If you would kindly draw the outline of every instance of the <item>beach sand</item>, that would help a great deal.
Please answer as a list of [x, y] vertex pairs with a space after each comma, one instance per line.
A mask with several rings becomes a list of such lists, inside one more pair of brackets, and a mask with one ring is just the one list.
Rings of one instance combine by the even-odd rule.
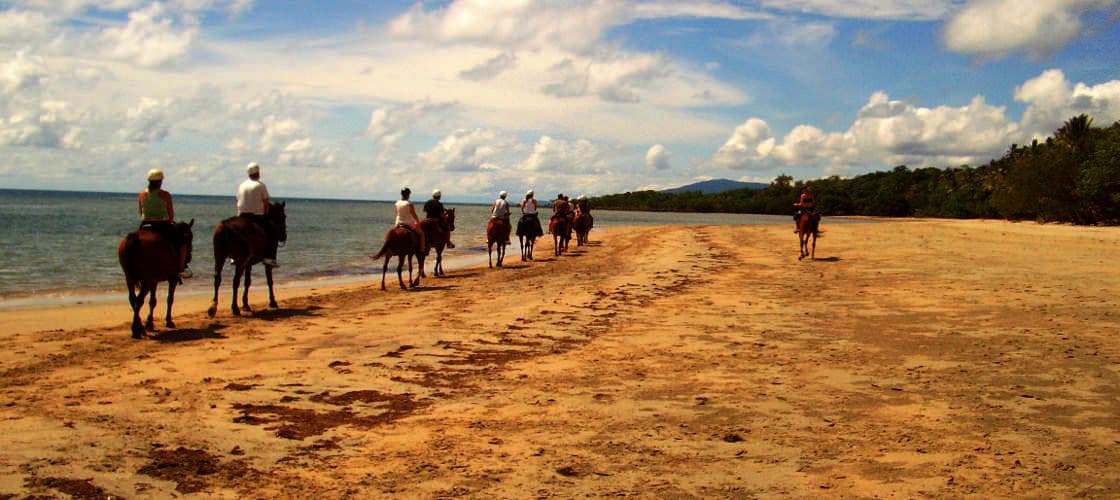
[[175, 303], [176, 329], [162, 327], [162, 295], [156, 315], [158, 330], [145, 340], [130, 340], [126, 301], [0, 311], [0, 498], [48, 495], [147, 497], [340, 498], [460, 496], [486, 498], [605, 496], [672, 497], [1120, 497], [1120, 232], [1115, 229], [985, 221], [908, 220], [830, 225], [826, 218], [814, 260], [798, 261], [792, 226], [639, 227], [592, 234], [592, 244], [552, 258], [550, 242], [542, 242], [534, 262], [521, 262], [514, 246], [503, 269], [463, 268], [409, 291], [368, 283], [282, 291], [279, 310], [268, 310], [261, 277], [251, 292], [252, 315], [231, 317], [227, 283], [216, 319], [204, 316], [209, 297], [184, 297]]

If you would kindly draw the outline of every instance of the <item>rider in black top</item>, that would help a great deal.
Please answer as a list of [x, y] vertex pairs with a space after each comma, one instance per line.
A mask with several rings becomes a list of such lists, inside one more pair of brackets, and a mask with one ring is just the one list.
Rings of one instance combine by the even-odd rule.
[[437, 189], [432, 192], [432, 199], [426, 202], [423, 208], [427, 218], [433, 219], [439, 222], [439, 226], [447, 236], [447, 248], [455, 248], [455, 246], [450, 240], [451, 233], [450, 228], [446, 227], [443, 216], [446, 211], [445, 207], [440, 200], [441, 196], [441, 191]]

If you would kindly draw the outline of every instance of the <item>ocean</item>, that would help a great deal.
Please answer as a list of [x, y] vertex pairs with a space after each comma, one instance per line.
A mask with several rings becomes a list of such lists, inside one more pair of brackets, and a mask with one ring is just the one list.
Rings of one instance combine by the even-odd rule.
[[[77, 296], [114, 294], [126, 291], [116, 252], [120, 240], [139, 225], [135, 193], [68, 192], [0, 189], [0, 307], [18, 305], [50, 298], [65, 299]], [[370, 260], [367, 255], [376, 253], [393, 221], [393, 202], [291, 198], [277, 197], [272, 201], [286, 201], [288, 242], [277, 254], [281, 265], [274, 274], [279, 285], [325, 281], [379, 283], [381, 263]], [[213, 271], [212, 233], [219, 222], [235, 213], [234, 196], [175, 195], [174, 199], [176, 218], [184, 222], [194, 218], [193, 278], [186, 280], [178, 293], [212, 293]], [[613, 211], [592, 209], [596, 224], [590, 238], [606, 237], [612, 227], [636, 225], [691, 224], [793, 224], [788, 216]], [[486, 261], [485, 228], [489, 205], [444, 203], [456, 209], [457, 219], [453, 240], [458, 247], [444, 252], [445, 266], [448, 271]], [[254, 265], [254, 289], [265, 287], [263, 268]], [[232, 268], [223, 270], [223, 295], [227, 295]], [[420, 214], [424, 199], [413, 200]], [[518, 255], [515, 240], [508, 253]]]

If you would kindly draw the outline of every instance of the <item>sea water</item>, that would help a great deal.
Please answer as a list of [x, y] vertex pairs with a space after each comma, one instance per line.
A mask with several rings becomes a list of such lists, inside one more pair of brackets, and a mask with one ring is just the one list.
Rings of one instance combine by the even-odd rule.
[[[25, 303], [30, 300], [124, 293], [124, 277], [117, 260], [117, 248], [122, 238], [138, 226], [137, 194], [18, 190], [0, 189], [0, 306]], [[394, 220], [393, 202], [288, 198], [274, 195], [273, 201], [286, 201], [288, 243], [277, 252], [281, 267], [274, 272], [278, 284], [330, 280], [338, 282], [380, 281], [381, 261], [373, 262], [368, 256], [377, 252]], [[212, 235], [219, 221], [236, 214], [234, 196], [173, 195], [176, 220], [194, 220], [193, 278], [186, 280], [179, 293], [202, 293], [212, 290], [214, 269]], [[671, 224], [793, 224], [788, 216], [611, 211], [594, 210], [595, 222], [592, 239], [609, 232], [612, 227]], [[485, 229], [489, 205], [450, 203], [444, 205], [456, 209], [455, 248], [444, 251], [445, 267], [450, 270], [486, 261]], [[264, 287], [263, 266], [254, 266], [254, 287]], [[230, 286], [232, 268], [225, 266], [223, 288]], [[413, 200], [421, 217], [424, 199]], [[509, 254], [517, 256], [516, 237]], [[547, 224], [547, 208], [541, 222]], [[520, 216], [515, 206], [513, 218]]]

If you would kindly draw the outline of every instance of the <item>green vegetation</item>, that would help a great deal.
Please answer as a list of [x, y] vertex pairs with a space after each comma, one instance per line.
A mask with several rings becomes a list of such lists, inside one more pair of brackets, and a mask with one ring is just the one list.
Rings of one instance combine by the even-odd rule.
[[595, 208], [627, 210], [721, 212], [772, 214], [789, 214], [802, 188], [808, 186], [815, 195], [818, 211], [825, 215], [858, 215], [899, 217], [996, 218], [1082, 224], [1120, 224], [1120, 121], [1107, 128], [1092, 128], [1092, 118], [1081, 114], [1068, 121], [1043, 143], [1036, 141], [1028, 146], [1012, 145], [1003, 157], [983, 166], [942, 168], [928, 167], [913, 169], [904, 166], [847, 179], [837, 177], [808, 181], [795, 181], [789, 175], [781, 175], [763, 189], [741, 189], [706, 195], [696, 192], [675, 194], [653, 191], [630, 192], [593, 198]]

